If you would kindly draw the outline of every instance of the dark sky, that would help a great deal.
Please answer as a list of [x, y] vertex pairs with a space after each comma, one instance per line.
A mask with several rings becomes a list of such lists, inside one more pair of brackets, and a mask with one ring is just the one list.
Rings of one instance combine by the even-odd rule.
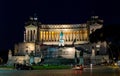
[[37, 14], [39, 18], [39, 22], [40, 21], [43, 23], [83, 23], [92, 15], [96, 15], [100, 16], [100, 18], [104, 19], [105, 25], [114, 24], [120, 24], [120, 2], [116, 0], [0, 0], [0, 43], [0, 50], [5, 50], [13, 48], [14, 44], [18, 42], [22, 42], [23, 38], [24, 24], [28, 19], [31, 15], [32, 17], [34, 13], [38, 13]]

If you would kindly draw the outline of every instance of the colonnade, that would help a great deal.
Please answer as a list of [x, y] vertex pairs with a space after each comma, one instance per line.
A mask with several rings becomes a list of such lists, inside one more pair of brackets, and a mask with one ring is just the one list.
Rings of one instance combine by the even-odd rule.
[[[87, 30], [82, 30], [84, 31], [80, 30], [78, 31], [63, 31], [63, 35], [64, 33], [63, 37], [64, 41], [73, 41], [75, 39], [78, 41], [87, 41], [88, 39], [88, 34]], [[56, 31], [52, 30], [54, 31], [40, 31], [40, 38], [39, 36], [40, 40], [41, 41], [59, 41], [60, 33], [60, 31]]]
[[35, 41], [37, 38], [37, 30], [31, 29], [30, 30], [26, 30], [24, 33], [24, 42], [27, 42], [25, 41], [30, 42], [35, 42]]

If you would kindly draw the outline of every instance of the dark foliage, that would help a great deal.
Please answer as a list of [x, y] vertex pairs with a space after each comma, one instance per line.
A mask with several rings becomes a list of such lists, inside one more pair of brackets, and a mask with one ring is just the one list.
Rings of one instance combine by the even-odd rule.
[[89, 38], [90, 36], [90, 41], [91, 43], [100, 41], [104, 41], [117, 42], [117, 43], [120, 42], [120, 37], [119, 39], [120, 33], [120, 25], [106, 25], [108, 26], [103, 26], [103, 28], [97, 30], [91, 34], [90, 34]]
[[114, 60], [115, 61], [119, 60], [120, 58], [120, 37], [119, 39], [120, 33], [120, 25], [110, 25], [106, 26], [102, 27], [104, 28], [99, 29], [94, 32], [89, 36], [90, 38], [90, 42], [92, 43], [100, 41], [107, 41], [108, 45], [108, 52], [110, 59]]

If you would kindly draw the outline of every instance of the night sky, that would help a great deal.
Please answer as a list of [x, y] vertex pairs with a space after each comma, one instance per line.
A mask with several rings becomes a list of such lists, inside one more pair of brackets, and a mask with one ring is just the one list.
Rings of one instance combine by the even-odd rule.
[[22, 42], [23, 38], [24, 25], [27, 20], [28, 22], [29, 17], [34, 15], [34, 13], [36, 13], [39, 19], [40, 22], [44, 24], [45, 23], [50, 23], [54, 24], [65, 23], [85, 23], [88, 18], [92, 15], [96, 15], [100, 16], [101, 19], [104, 19], [104, 25], [115, 24], [120, 24], [120, 2], [113, 0], [76, 0], [0, 0], [0, 43], [0, 51], [3, 50], [13, 49], [15, 43]]

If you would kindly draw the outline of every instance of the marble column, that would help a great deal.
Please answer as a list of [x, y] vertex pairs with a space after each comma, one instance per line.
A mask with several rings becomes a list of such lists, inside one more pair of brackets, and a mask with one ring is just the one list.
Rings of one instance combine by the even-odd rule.
[[42, 31], [40, 31], [40, 41], [42, 41]]
[[83, 32], [81, 30], [81, 41], [83, 41]]
[[55, 32], [53, 30], [53, 41], [55, 41]]
[[50, 41], [52, 41], [52, 31], [50, 31]]
[[66, 32], [66, 41], [68, 41], [68, 32]]
[[32, 41], [32, 30], [30, 30], [30, 41]]
[[35, 36], [34, 40], [37, 40], [37, 30], [35, 30]]
[[70, 31], [67, 36], [68, 37], [68, 41], [71, 41], [72, 37], [72, 35]]
[[51, 36], [52, 38], [51, 32], [50, 30], [49, 35], [50, 42], [52, 39]]
[[85, 42], [85, 31], [83, 31], [83, 39]]
[[53, 33], [53, 41], [55, 41], [55, 30]]
[[48, 31], [48, 41], [50, 41], [50, 31]]
[[75, 32], [73, 30], [73, 37], [72, 42], [75, 38]]
[[80, 41], [82, 41], [82, 32], [80, 30]]
[[41, 35], [42, 33], [41, 38], [42, 36], [41, 41], [43, 41], [44, 37], [44, 32], [42, 30]]
[[54, 30], [52, 33], [52, 39], [54, 42]]
[[49, 41], [49, 35], [48, 31], [46, 32], [47, 36], [47, 41]]
[[44, 32], [44, 42], [45, 40], [45, 30]]
[[56, 41], [55, 34], [56, 34], [54, 30], [54, 41]]
[[73, 41], [73, 32], [74, 31], [70, 32], [70, 41]]
[[57, 32], [57, 41], [59, 41], [59, 32]]
[[51, 30], [51, 41], [53, 41], [53, 35]]
[[81, 36], [80, 31], [79, 32], [79, 41], [81, 41], [81, 38], [80, 40]]
[[46, 36], [47, 38], [46, 34], [46, 30], [44, 34], [45, 34], [45, 38], [44, 38], [46, 42]]
[[48, 41], [48, 31], [46, 31], [46, 41]]
[[56, 41], [56, 32], [54, 30], [54, 41]]
[[41, 42], [43, 39], [43, 31], [41, 31]]
[[79, 31], [77, 31], [77, 39], [79, 42]]
[[65, 37], [66, 41], [68, 41], [68, 33], [67, 31], [65, 35], [66, 39]]
[[68, 37], [69, 40], [72, 41], [72, 32], [69, 32]]
[[80, 32], [78, 32], [78, 41], [80, 41]]
[[28, 31], [29, 35], [29, 42], [30, 40], [30, 30]]
[[24, 42], [26, 42], [26, 34], [24, 30]]
[[68, 41], [68, 32], [66, 32], [66, 41]]
[[75, 38], [75, 32], [73, 30], [73, 39], [72, 40], [76, 39]]
[[35, 30], [33, 30], [33, 40], [35, 43]]
[[26, 41], [28, 41], [28, 30], [26, 30]]
[[44, 42], [44, 31], [42, 31], [42, 39]]
[[73, 36], [71, 31], [69, 34], [69, 37], [71, 42], [73, 37], [71, 36]]
[[34, 36], [33, 31], [35, 30], [31, 30], [31, 41], [34, 41]]
[[51, 39], [52, 42], [52, 30], [50, 33]]
[[49, 40], [49, 30], [48, 32], [48, 42]]
[[78, 34], [76, 30], [75, 34], [76, 38], [75, 36], [77, 42], [78, 38]]

